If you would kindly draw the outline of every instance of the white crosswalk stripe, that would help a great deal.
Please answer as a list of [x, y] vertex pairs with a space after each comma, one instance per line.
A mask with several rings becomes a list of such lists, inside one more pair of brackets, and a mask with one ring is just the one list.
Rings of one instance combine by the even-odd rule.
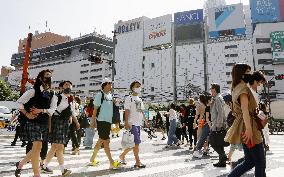
[[[97, 160], [101, 163], [97, 166], [88, 166], [92, 151], [93, 150], [81, 150], [79, 155], [70, 155], [71, 147], [67, 146], [66, 153], [64, 156], [65, 162], [65, 166], [72, 171], [71, 177], [95, 176], [128, 177], [143, 176], [147, 177], [162, 176], [172, 174], [177, 177], [203, 177], [201, 176], [212, 177], [223, 176], [229, 173], [231, 169], [228, 165], [226, 168], [215, 168], [212, 164], [218, 159], [215, 153], [211, 155], [210, 159], [206, 158], [198, 159], [193, 159], [192, 155], [182, 154], [182, 153], [188, 150], [184, 147], [167, 149], [168, 151], [177, 152], [170, 155], [165, 155], [162, 151], [144, 152], [139, 153], [142, 161], [147, 167], [144, 169], [137, 170], [132, 167], [135, 163], [132, 151], [126, 158], [127, 165], [121, 167], [117, 170], [109, 170], [109, 161], [102, 149], [98, 154]], [[4, 142], [0, 136], [0, 174], [4, 177], [14, 177], [15, 163], [20, 160], [25, 156], [25, 148], [17, 146], [13, 147], [9, 146], [10, 142], [6, 138]], [[267, 161], [273, 160], [280, 163], [284, 163], [284, 144], [275, 142], [270, 146], [271, 151], [267, 155]], [[48, 166], [54, 170], [52, 175], [42, 174], [42, 177], [60, 176], [61, 175], [56, 158], [53, 158], [52, 162]], [[284, 169], [284, 167], [274, 168], [267, 170], [267, 176], [279, 176]], [[30, 162], [29, 164], [25, 165], [21, 177], [28, 177], [33, 176]], [[118, 160], [122, 150], [117, 148], [111, 151], [114, 160]], [[146, 146], [154, 144], [160, 145], [155, 141], [147, 139], [142, 143]], [[113, 143], [120, 143], [120, 138], [110, 140]], [[241, 156], [243, 152], [237, 152], [236, 158]], [[248, 174], [252, 175], [254, 171], [250, 171]]]

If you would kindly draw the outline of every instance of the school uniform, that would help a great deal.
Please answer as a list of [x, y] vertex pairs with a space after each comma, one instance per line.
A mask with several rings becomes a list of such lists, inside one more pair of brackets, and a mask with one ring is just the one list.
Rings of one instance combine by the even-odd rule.
[[61, 94], [56, 96], [57, 108], [52, 116], [51, 123], [51, 131], [49, 135], [49, 142], [52, 143], [62, 144], [66, 144], [68, 140], [69, 126], [69, 120], [72, 115], [76, 117], [75, 108], [75, 104], [72, 102], [68, 101], [68, 97], [66, 97], [63, 93]]

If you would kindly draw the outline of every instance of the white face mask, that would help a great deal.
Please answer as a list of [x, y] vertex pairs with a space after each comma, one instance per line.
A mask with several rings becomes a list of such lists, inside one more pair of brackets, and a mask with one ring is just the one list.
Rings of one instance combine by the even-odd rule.
[[141, 92], [141, 87], [137, 87], [139, 88], [133, 88], [133, 92], [137, 93], [135, 94], [140, 94]]

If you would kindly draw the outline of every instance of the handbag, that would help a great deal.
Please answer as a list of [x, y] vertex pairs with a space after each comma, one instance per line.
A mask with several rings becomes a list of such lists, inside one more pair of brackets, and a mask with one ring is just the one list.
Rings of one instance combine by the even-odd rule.
[[209, 135], [209, 142], [212, 147], [215, 147], [222, 146], [226, 147], [230, 145], [229, 143], [224, 141], [224, 139], [226, 135], [227, 131], [224, 129], [219, 130], [221, 131], [211, 131]]
[[253, 115], [251, 115], [257, 124], [258, 130], [260, 130], [264, 129], [264, 128], [268, 122], [268, 118], [267, 117], [264, 113], [263, 111], [259, 111], [257, 115], [256, 113]]
[[129, 148], [133, 148], [135, 146], [134, 139], [134, 135], [128, 130], [127, 130], [123, 132], [122, 141], [121, 139], [121, 144], [124, 149]]

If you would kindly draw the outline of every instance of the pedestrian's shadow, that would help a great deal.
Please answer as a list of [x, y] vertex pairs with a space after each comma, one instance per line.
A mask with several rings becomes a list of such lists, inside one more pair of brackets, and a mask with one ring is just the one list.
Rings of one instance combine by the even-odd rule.
[[127, 172], [131, 171], [140, 170], [133, 167], [121, 167], [121, 168], [114, 170], [107, 169], [95, 171], [89, 172], [71, 173], [73, 174], [68, 175], [68, 177], [79, 177], [77, 176], [84, 177], [90, 177], [105, 176], [109, 176], [113, 174], [118, 174]]
[[166, 148], [164, 147], [160, 150], [153, 151], [156, 153], [164, 152], [167, 151], [171, 151], [175, 150], [182, 149], [181, 147], [177, 146], [172, 146], [174, 147], [170, 147]]

